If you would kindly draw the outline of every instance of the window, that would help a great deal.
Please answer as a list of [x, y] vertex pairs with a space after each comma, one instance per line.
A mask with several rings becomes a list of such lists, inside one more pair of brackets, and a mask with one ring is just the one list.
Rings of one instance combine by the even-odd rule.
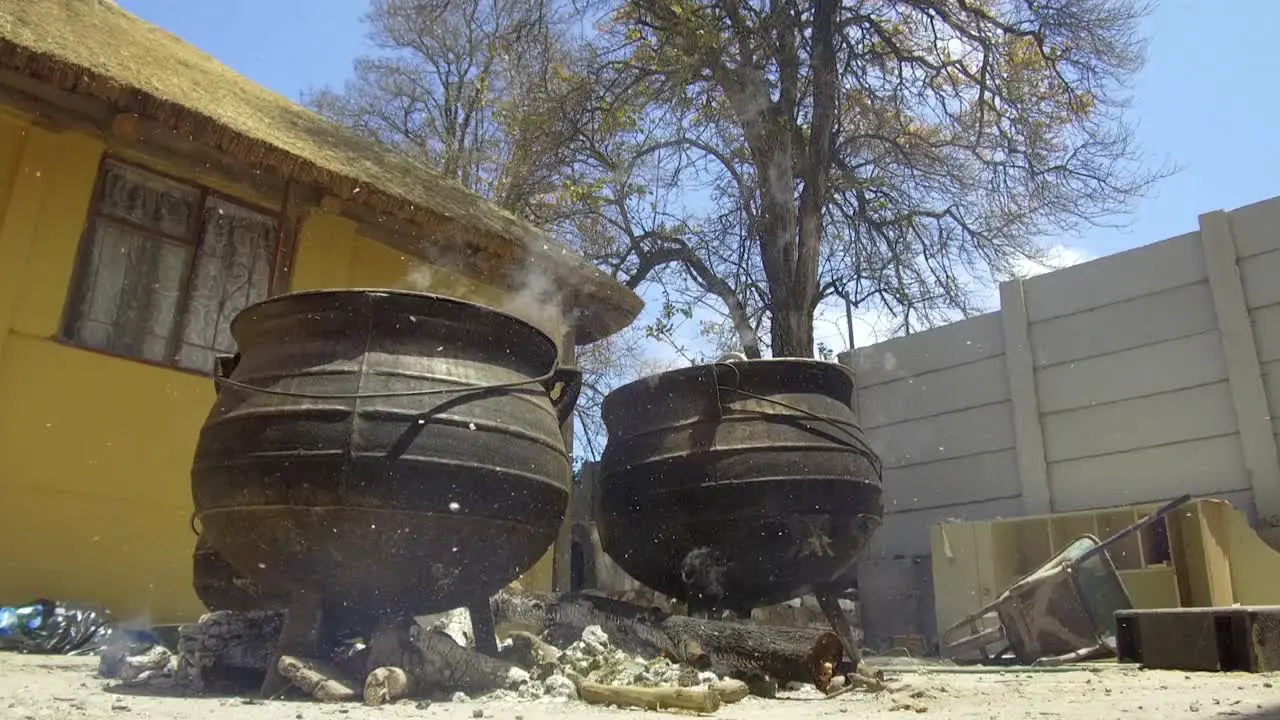
[[229, 329], [231, 319], [246, 306], [268, 297], [278, 241], [276, 218], [217, 197], [202, 188], [186, 185], [114, 161], [105, 161], [78, 260], [64, 328], [64, 339], [77, 345], [118, 355], [201, 372], [212, 372], [215, 354], [235, 352]]

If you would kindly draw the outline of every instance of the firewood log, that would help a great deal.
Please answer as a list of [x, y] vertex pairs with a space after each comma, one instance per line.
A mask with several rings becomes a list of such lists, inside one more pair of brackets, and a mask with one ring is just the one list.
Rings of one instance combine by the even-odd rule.
[[[367, 678], [383, 668], [398, 668], [407, 674], [406, 688], [399, 691], [419, 695], [459, 692], [478, 694], [500, 689], [514, 689], [528, 678], [528, 673], [509, 663], [461, 646], [444, 631], [423, 628], [410, 618], [389, 620], [380, 626], [371, 639], [363, 662]], [[382, 691], [375, 687], [371, 692], [378, 697]], [[388, 688], [388, 693], [395, 695], [396, 690]], [[382, 678], [395, 681], [398, 685], [398, 678]]]
[[379, 706], [400, 699], [412, 696], [416, 691], [411, 678], [407, 672], [401, 668], [393, 667], [383, 667], [375, 669], [366, 677], [363, 690], [363, 701], [366, 706]]
[[727, 704], [735, 703], [747, 697], [750, 693], [750, 688], [745, 682], [735, 679], [726, 679], [712, 684], [710, 688], [720, 699], [722, 703]]
[[613, 645], [628, 653], [649, 657], [663, 655], [677, 662], [705, 667], [720, 675], [747, 678], [764, 675], [781, 682], [817, 683], [824, 663], [838, 666], [842, 649], [838, 642], [832, 644], [829, 631], [814, 629], [759, 626], [748, 622], [707, 620], [669, 614], [594, 595], [567, 596], [560, 599], [528, 593], [504, 593], [495, 598], [495, 621], [498, 626], [540, 627], [551, 644], [561, 648], [579, 638], [588, 626], [599, 625], [609, 637]]
[[714, 713], [721, 705], [720, 696], [709, 688], [653, 687], [620, 686], [602, 685], [573, 678], [581, 699], [590, 704], [623, 707], [635, 707], [653, 710], [687, 710], [702, 713]]
[[325, 663], [313, 659], [299, 658], [287, 655], [279, 657], [278, 670], [281, 676], [312, 698], [322, 702], [339, 702], [351, 700], [356, 697], [356, 692], [344, 681], [336, 670]]

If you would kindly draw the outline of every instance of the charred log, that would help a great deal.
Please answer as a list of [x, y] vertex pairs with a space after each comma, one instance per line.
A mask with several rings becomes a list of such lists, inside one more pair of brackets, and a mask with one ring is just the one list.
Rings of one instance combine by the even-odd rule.
[[[626, 653], [650, 658], [664, 656], [673, 661], [743, 680], [755, 687], [765, 680], [824, 684], [841, 671], [842, 643], [829, 631], [813, 628], [763, 626], [743, 621], [719, 621], [687, 617], [591, 594], [580, 594], [559, 598], [531, 593], [503, 591], [491, 604], [498, 636], [512, 640], [502, 656], [515, 664], [464, 648], [443, 632], [424, 628], [408, 618], [383, 623], [360, 655], [341, 665], [347, 678], [357, 687], [380, 668], [403, 669], [411, 688], [404, 688], [399, 674], [380, 673], [377, 681], [389, 686], [374, 693], [382, 698], [445, 691], [481, 692], [509, 686], [520, 676], [515, 665], [552, 665], [556, 651], [580, 640], [586, 627], [601, 626], [614, 646]], [[278, 613], [252, 613], [254, 632], [246, 630], [203, 637], [200, 656], [189, 663], [209, 670], [233, 660], [237, 668], [265, 674], [283, 623]]]
[[674, 615], [591, 594], [576, 594], [559, 599], [531, 594], [503, 592], [494, 601], [495, 619], [499, 627], [516, 626], [541, 630], [549, 643], [558, 647], [564, 647], [581, 637], [583, 630], [592, 625], [600, 625], [615, 646], [627, 653], [650, 657], [662, 655], [680, 663], [705, 667], [720, 675], [746, 679], [767, 676], [781, 682], [817, 682], [824, 663], [839, 664], [841, 647], [824, 640], [831, 633], [816, 629], [757, 626], [747, 622], [710, 620]]

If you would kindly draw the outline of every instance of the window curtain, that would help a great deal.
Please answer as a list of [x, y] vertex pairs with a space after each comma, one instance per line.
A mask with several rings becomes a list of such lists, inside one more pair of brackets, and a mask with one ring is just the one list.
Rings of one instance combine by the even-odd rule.
[[168, 360], [169, 344], [182, 294], [182, 283], [192, 252], [187, 239], [199, 202], [199, 192], [121, 165], [104, 165], [97, 217], [93, 220], [78, 285], [82, 287], [73, 325], [69, 329], [70, 338], [84, 346], [156, 362]]
[[181, 343], [178, 352], [177, 364], [190, 369], [212, 371], [215, 354], [235, 353], [235, 344], [230, 333], [230, 321], [245, 307], [266, 298], [269, 290], [271, 256], [275, 246], [276, 227], [273, 219], [224, 202], [214, 201], [205, 209], [202, 237], [192, 273], [182, 325]]
[[[104, 172], [99, 212], [92, 225], [79, 270], [79, 292], [66, 333], [73, 342], [116, 354], [211, 373], [216, 354], [236, 351], [230, 333], [230, 320], [244, 307], [267, 297], [276, 238], [275, 219], [218, 199], [209, 199], [201, 210], [199, 192], [123, 166], [109, 165]], [[199, 216], [199, 243], [193, 246], [191, 224]]]

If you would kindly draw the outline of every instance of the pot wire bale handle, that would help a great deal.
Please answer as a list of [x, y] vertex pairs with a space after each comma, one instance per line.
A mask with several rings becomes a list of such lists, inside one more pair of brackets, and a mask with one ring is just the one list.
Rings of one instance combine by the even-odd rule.
[[228, 377], [236, 364], [230, 361], [215, 363], [215, 370], [211, 375], [216, 387], [228, 386], [247, 391], [280, 396], [314, 399], [339, 399], [354, 400], [368, 398], [424, 396], [450, 394], [482, 393], [497, 390], [534, 385], [544, 386], [556, 378], [566, 366], [562, 366], [557, 359], [551, 370], [538, 377], [522, 380], [455, 388], [438, 388], [426, 390], [414, 390], [344, 393], [336, 393], [328, 394], [282, 390], [262, 387], [234, 380]]
[[[720, 384], [719, 372], [715, 374], [717, 398], [717, 404], [723, 413], [725, 401], [720, 393], [733, 393], [756, 400], [773, 404], [787, 409], [816, 421], [832, 426], [847, 436], [848, 440], [842, 443], [872, 463], [878, 473], [882, 472], [882, 462], [863, 435], [863, 428], [858, 423], [850, 423], [827, 417], [790, 403], [767, 396], [740, 389], [737, 384], [741, 377], [740, 372], [737, 367], [728, 362], [719, 361], [711, 364], [716, 367], [722, 366], [729, 367], [734, 372], [734, 386]], [[831, 438], [839, 442], [840, 438]]]

